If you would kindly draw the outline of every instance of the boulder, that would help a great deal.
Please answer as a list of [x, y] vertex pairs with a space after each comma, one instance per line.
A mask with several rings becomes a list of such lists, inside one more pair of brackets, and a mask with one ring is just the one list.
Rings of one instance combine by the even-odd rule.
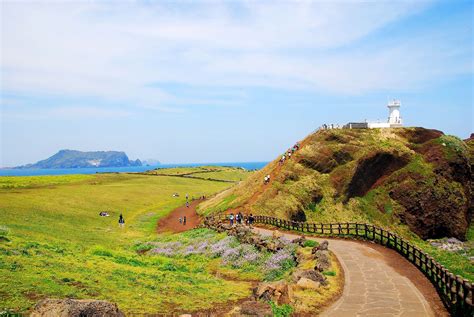
[[319, 272], [312, 270], [305, 270], [301, 275], [302, 278], [306, 278], [314, 281], [319, 283], [323, 285], [326, 285], [327, 283], [327, 279], [324, 275]]
[[262, 283], [257, 286], [253, 291], [254, 296], [256, 300], [272, 301], [278, 303], [279, 305], [291, 303], [293, 299], [293, 291], [292, 287], [283, 281], [268, 283]]
[[303, 246], [306, 240], [307, 239], [303, 236], [300, 236], [300, 237], [293, 240], [292, 243], [298, 244], [299, 246]]
[[321, 272], [330, 268], [331, 267], [331, 263], [329, 253], [327, 250], [318, 250], [314, 255], [315, 260], [316, 258], [317, 263], [314, 269]]
[[314, 247], [313, 246], [312, 253], [313, 254], [314, 254], [319, 250], [328, 250], [328, 242], [329, 241], [325, 240], [318, 245]]
[[240, 309], [240, 315], [247, 316], [256, 316], [261, 317], [272, 316], [272, 311], [271, 307], [268, 303], [256, 301], [246, 301], [241, 304]]
[[301, 277], [297, 283], [297, 286], [303, 289], [317, 289], [320, 287], [320, 283], [304, 277]]
[[95, 300], [87, 299], [83, 300], [69, 299], [45, 299], [36, 304], [30, 316], [31, 317], [100, 317], [104, 316], [113, 317], [124, 317], [125, 315], [121, 312], [116, 304], [101, 300]]
[[326, 240], [325, 240], [319, 244], [319, 250], [328, 250], [328, 246], [329, 242]]
[[327, 283], [327, 279], [324, 275], [317, 271], [313, 270], [299, 270], [294, 272], [292, 277], [295, 282], [297, 282], [302, 278], [304, 278], [312, 280], [312, 281], [320, 283], [322, 285], [326, 285]]
[[281, 282], [277, 284], [276, 285], [275, 289], [280, 295], [277, 301], [278, 305], [289, 304], [293, 301], [293, 290], [292, 286], [287, 284], [288, 283]]

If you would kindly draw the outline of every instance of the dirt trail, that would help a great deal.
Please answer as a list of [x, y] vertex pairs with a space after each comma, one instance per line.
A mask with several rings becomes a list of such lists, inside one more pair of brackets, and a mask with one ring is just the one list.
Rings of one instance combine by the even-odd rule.
[[[192, 229], [199, 225], [201, 221], [201, 219], [197, 213], [196, 208], [198, 204], [204, 201], [203, 199], [199, 199], [191, 202], [188, 208], [184, 205], [173, 210], [169, 215], [165, 217], [160, 219], [157, 224], [157, 233], [170, 232], [177, 233]], [[180, 223], [178, 218], [186, 216], [186, 224]]]
[[[286, 163], [286, 160], [283, 164], [279, 164], [279, 160], [275, 163], [269, 163], [274, 165], [273, 169], [270, 172], [270, 182], [264, 185], [262, 179], [262, 184], [252, 196], [252, 197], [244, 203], [243, 207], [247, 209], [247, 207], [253, 205], [257, 200], [264, 192], [267, 188], [271, 188], [271, 185], [276, 176], [278, 175], [281, 169]], [[292, 158], [287, 160], [292, 160], [299, 163], [300, 158], [298, 152], [309, 142], [309, 138], [314, 134], [311, 134], [299, 143], [301, 148], [295, 152], [292, 156]]]

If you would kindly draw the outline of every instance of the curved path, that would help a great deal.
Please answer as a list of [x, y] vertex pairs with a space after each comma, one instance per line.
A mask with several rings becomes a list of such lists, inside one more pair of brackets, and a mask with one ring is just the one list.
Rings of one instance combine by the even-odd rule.
[[[402, 317], [441, 316], [449, 316], [434, 288], [431, 284], [418, 269], [393, 250], [369, 242], [353, 241], [338, 239], [323, 239], [329, 241], [329, 249], [335, 253], [343, 268], [345, 276], [345, 284], [342, 297], [320, 315], [325, 317], [366, 316], [398, 316]], [[271, 235], [273, 231], [256, 227], [255, 230], [264, 235]], [[299, 235], [282, 233], [289, 238], [295, 238]], [[306, 239], [323, 240], [310, 237]]]

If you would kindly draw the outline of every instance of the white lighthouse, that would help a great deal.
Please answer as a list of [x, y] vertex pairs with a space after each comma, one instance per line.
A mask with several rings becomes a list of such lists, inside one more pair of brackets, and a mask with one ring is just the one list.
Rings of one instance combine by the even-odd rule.
[[389, 116], [387, 121], [375, 121], [355, 122], [350, 122], [343, 126], [343, 128], [356, 129], [365, 129], [367, 128], [372, 129], [391, 128], [402, 127], [402, 119], [400, 115], [400, 110], [401, 104], [400, 100], [394, 99], [389, 102], [387, 106], [389, 109]]
[[400, 115], [400, 109], [401, 103], [399, 100], [393, 99], [393, 100], [389, 102], [387, 106], [389, 109], [389, 113], [388, 122], [390, 125], [390, 127], [398, 127], [402, 126], [402, 119]]

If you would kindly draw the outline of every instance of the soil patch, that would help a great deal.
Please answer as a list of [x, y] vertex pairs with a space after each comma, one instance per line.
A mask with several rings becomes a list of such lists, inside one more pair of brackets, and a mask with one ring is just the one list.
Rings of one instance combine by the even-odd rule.
[[[182, 232], [196, 228], [200, 224], [201, 220], [199, 216], [196, 211], [196, 207], [205, 200], [199, 199], [191, 202], [187, 208], [186, 205], [179, 207], [172, 211], [169, 215], [165, 217], [160, 219], [157, 224], [157, 232], [160, 233], [167, 232], [171, 232], [175, 233]], [[182, 218], [186, 215], [186, 224], [180, 223], [178, 218]]]
[[364, 196], [371, 188], [378, 183], [380, 183], [379, 180], [391, 174], [395, 171], [405, 166], [409, 162], [408, 158], [394, 155], [394, 154], [383, 152], [379, 152], [362, 160], [358, 165], [357, 169], [348, 187], [347, 194], [347, 198], [358, 197]]
[[406, 138], [410, 143], [421, 144], [422, 144], [433, 139], [439, 138], [440, 136], [444, 135], [444, 133], [438, 130], [421, 128], [415, 128], [413, 129], [405, 129], [401, 130], [401, 136]]

